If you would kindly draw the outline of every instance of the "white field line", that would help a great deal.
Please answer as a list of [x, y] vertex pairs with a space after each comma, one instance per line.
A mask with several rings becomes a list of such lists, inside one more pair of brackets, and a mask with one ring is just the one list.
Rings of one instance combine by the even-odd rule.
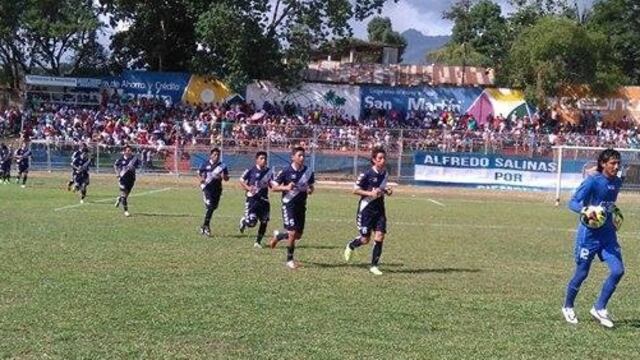
[[428, 201], [433, 203], [439, 206], [444, 207], [446, 206], [444, 204], [433, 199], [429, 198]]
[[[129, 196], [130, 197], [136, 197], [149, 195], [162, 192], [168, 191], [172, 189], [171, 187], [167, 187], [167, 188], [160, 189], [147, 191], [139, 193], [135, 193]], [[67, 209], [79, 207], [90, 203], [80, 204], [82, 203], [78, 203], [76, 204], [70, 205], [54, 209], [54, 211], [59, 211]], [[107, 198], [94, 201], [92, 202], [95, 203], [99, 203], [115, 201], [118, 197], [115, 197], [111, 198]]]

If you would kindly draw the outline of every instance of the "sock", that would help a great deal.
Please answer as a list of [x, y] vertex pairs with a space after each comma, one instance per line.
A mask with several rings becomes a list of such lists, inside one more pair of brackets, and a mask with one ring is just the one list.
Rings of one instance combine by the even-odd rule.
[[121, 203], [123, 206], [124, 211], [128, 211], [128, 202], [127, 197], [123, 196], [122, 195], [121, 200], [122, 198]]
[[81, 191], [81, 199], [84, 199], [86, 196], [86, 188], [83, 188]]
[[24, 176], [23, 174], [23, 185], [26, 185], [27, 177], [26, 173]]
[[373, 266], [377, 266], [381, 256], [383, 244], [383, 242], [374, 241], [374, 248], [373, 246], [371, 265]]
[[362, 245], [362, 243], [360, 238], [359, 236], [350, 241], [348, 245], [351, 250], [354, 250]]
[[564, 306], [568, 308], [573, 308], [575, 299], [580, 289], [582, 282], [587, 278], [590, 268], [591, 261], [582, 261], [576, 265], [576, 269], [574, 275], [567, 285], [567, 291]]
[[624, 274], [624, 267], [621, 261], [616, 258], [611, 259], [607, 259], [607, 263], [610, 269], [610, 273], [603, 285], [601, 292], [597, 301], [594, 306], [598, 310], [606, 309], [609, 300], [613, 294], [616, 289], [617, 285], [621, 279]]
[[293, 261], [294, 256], [295, 246], [289, 246], [291, 247], [287, 247], [287, 262], [289, 261]]
[[209, 228], [211, 219], [214, 209], [212, 208], [207, 208], [207, 209], [204, 220], [203, 227]]
[[267, 227], [267, 223], [265, 222], [261, 222], [259, 227], [257, 236], [256, 241], [256, 243], [260, 244], [266, 232]]

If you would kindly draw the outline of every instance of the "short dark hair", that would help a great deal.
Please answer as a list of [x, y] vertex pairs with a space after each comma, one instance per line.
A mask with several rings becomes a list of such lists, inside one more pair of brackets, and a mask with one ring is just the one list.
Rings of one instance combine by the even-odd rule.
[[602, 173], [603, 169], [603, 164], [606, 163], [612, 159], [620, 160], [621, 158], [621, 153], [616, 150], [610, 148], [605, 150], [604, 150], [599, 154], [598, 158], [597, 171]]
[[299, 146], [292, 148], [292, 155], [294, 155], [298, 152], [303, 151], [301, 152], [305, 152], [305, 149], [303, 147]]
[[382, 153], [386, 155], [386, 151], [381, 147], [375, 147], [372, 149], [371, 156], [372, 160], [373, 158], [377, 157], [378, 154]]
[[214, 152], [218, 154], [219, 156], [221, 152], [219, 148], [217, 147], [213, 148], [210, 152], [210, 155], [214, 153]]
[[264, 156], [266, 159], [268, 156], [266, 151], [258, 151], [256, 154], [256, 159], [260, 157], [260, 156]]
[[123, 148], [123, 150], [129, 149], [133, 151], [133, 147], [130, 145], [125, 145]]

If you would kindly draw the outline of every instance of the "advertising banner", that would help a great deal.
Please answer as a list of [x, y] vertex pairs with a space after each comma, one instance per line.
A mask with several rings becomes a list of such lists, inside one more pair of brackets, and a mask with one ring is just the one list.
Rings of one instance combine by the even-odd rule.
[[393, 110], [399, 113], [403, 119], [408, 112], [417, 111], [431, 111], [436, 112], [443, 109], [447, 109], [462, 113], [466, 111], [482, 93], [483, 89], [475, 87], [451, 87], [445, 86], [433, 87], [429, 86], [409, 87], [392, 87], [370, 86], [361, 86], [360, 90], [361, 98], [361, 109], [362, 113], [372, 109], [377, 109], [389, 111]]
[[[461, 153], [417, 152], [414, 155], [415, 170], [414, 179], [418, 182], [478, 187], [483, 187], [534, 189], [554, 189], [557, 181], [557, 165], [552, 159], [532, 159], [491, 154]], [[584, 161], [563, 161], [562, 182], [562, 189], [572, 189], [577, 187], [583, 179], [583, 173]]]
[[181, 101], [185, 89], [191, 76], [187, 73], [154, 72], [136, 71], [125, 71], [120, 76], [104, 78], [102, 86], [113, 89], [122, 94], [130, 97], [159, 98], [171, 103], [177, 103]]

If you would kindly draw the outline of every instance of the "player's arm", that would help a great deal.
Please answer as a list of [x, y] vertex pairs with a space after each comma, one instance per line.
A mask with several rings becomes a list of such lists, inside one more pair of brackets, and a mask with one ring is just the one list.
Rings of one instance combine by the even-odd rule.
[[281, 171], [271, 183], [271, 187], [272, 191], [279, 192], [283, 192], [290, 191], [292, 190], [294, 185], [293, 182], [288, 183], [290, 184], [284, 185], [285, 180], [285, 176], [284, 171]]
[[229, 174], [228, 169], [225, 164], [224, 168], [223, 166], [222, 175], [222, 179], [225, 181], [229, 181]]
[[568, 204], [569, 209], [577, 213], [581, 213], [586, 205], [585, 200], [591, 195], [593, 181], [591, 177], [589, 177], [584, 180], [576, 190], [573, 195]]
[[366, 179], [366, 175], [364, 173], [360, 174], [354, 185], [353, 194], [360, 196], [369, 197], [376, 197], [380, 194], [380, 190], [376, 188], [375, 188], [370, 191], [365, 190], [364, 187], [365, 186], [364, 181]]
[[119, 160], [117, 160], [114, 164], [114, 170], [117, 177], [120, 177], [119, 172]]
[[242, 189], [243, 189], [246, 191], [252, 191], [252, 187], [248, 185], [249, 179], [249, 170], [245, 170], [243, 174], [239, 180], [239, 183]]
[[199, 178], [200, 188], [203, 189], [206, 187], [206, 172], [205, 165], [203, 165], [199, 170], [198, 174]]

